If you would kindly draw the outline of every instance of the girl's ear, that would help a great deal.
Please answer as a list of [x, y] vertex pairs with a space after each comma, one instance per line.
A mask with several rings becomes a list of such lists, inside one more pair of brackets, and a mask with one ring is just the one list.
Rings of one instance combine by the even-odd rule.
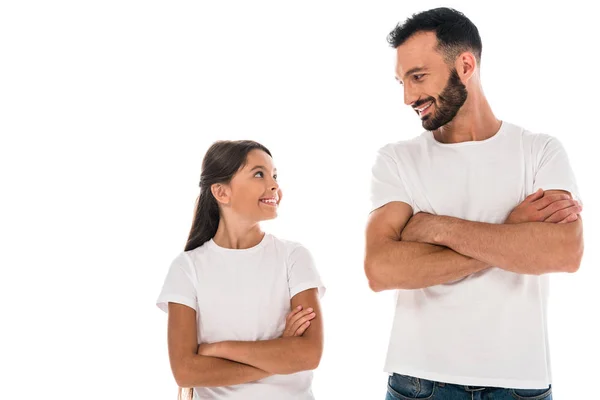
[[224, 206], [229, 204], [231, 195], [231, 191], [229, 186], [225, 184], [218, 183], [211, 185], [210, 189], [213, 196], [219, 204]]

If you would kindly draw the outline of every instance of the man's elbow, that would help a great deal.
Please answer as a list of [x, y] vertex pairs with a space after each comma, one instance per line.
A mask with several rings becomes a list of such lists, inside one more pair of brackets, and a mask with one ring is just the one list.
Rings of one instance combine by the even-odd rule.
[[583, 242], [579, 242], [574, 244], [574, 245], [569, 252], [569, 256], [568, 261], [566, 265], [566, 272], [573, 273], [577, 272], [579, 269], [583, 255]]
[[582, 260], [584, 249], [583, 229], [582, 228], [581, 217], [577, 221], [567, 224], [566, 229], [570, 229], [567, 235], [568, 240], [562, 241], [565, 245], [563, 252], [566, 256], [565, 270], [568, 272], [573, 273], [578, 271]]
[[395, 271], [395, 275], [392, 280], [389, 275], [385, 273], [382, 265], [367, 259], [364, 264], [364, 268], [368, 283], [370, 289], [375, 292], [380, 292], [385, 290], [400, 289], [417, 289], [423, 287], [418, 284], [418, 282], [409, 280], [407, 274], [400, 275], [401, 267], [400, 265], [396, 265]]
[[380, 292], [386, 289], [384, 282], [378, 270], [376, 263], [372, 259], [366, 258], [364, 264], [364, 268], [365, 274], [367, 278], [369, 287], [373, 292]]
[[369, 288], [374, 292], [380, 292], [386, 289], [385, 284], [384, 286], [383, 282], [375, 273], [371, 272], [367, 272], [366, 274], [368, 282]]
[[578, 271], [580, 266], [583, 255], [583, 241], [566, 241], [562, 246], [558, 248], [556, 252], [547, 254], [545, 258], [545, 267], [542, 273], [553, 272], [559, 272], [574, 273]]

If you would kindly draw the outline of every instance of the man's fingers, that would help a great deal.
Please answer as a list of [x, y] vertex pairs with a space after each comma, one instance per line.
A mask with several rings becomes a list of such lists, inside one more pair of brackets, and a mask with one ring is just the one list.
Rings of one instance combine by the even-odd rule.
[[561, 200], [555, 201], [546, 207], [540, 210], [539, 211], [543, 219], [545, 219], [553, 214], [558, 211], [571, 207], [578, 207], [579, 203], [575, 200], [568, 199], [570, 200]]
[[571, 199], [569, 195], [567, 194], [562, 193], [558, 194], [553, 194], [545, 196], [542, 198], [534, 201], [533, 204], [537, 210], [541, 210], [545, 208], [551, 204], [557, 201], [565, 200], [569, 200]]
[[[554, 223], [563, 221], [564, 220], [572, 214], [576, 216], [577, 214], [581, 212], [581, 206], [579, 205], [575, 205], [577, 206], [573, 206], [559, 210], [554, 213], [544, 220], [546, 222], [554, 222]], [[570, 221], [565, 221], [568, 222]]]
[[544, 192], [542, 189], [538, 189], [537, 191], [531, 194], [525, 198], [525, 201], [532, 202], [543, 197]]
[[578, 215], [576, 214], [570, 214], [569, 216], [562, 220], [557, 223], [564, 223], [573, 222], [578, 219]]

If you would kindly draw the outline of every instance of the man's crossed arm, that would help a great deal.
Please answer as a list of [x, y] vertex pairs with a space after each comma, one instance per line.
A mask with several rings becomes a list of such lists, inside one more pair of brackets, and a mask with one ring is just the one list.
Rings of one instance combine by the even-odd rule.
[[391, 202], [371, 213], [366, 232], [365, 271], [371, 288], [375, 291], [400, 288], [407, 289], [421, 288], [452, 281], [493, 266], [517, 273], [538, 274], [553, 272], [573, 272], [578, 269], [583, 252], [583, 240], [580, 204], [571, 198], [568, 192], [554, 190], [544, 191], [540, 190], [528, 197], [511, 212], [504, 224], [493, 224], [469, 221], [457, 218], [420, 213], [412, 215], [412, 208], [404, 202]]

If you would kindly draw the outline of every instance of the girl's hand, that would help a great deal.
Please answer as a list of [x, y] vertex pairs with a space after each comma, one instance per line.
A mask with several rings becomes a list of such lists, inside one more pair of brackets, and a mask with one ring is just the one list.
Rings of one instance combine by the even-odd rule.
[[298, 306], [289, 313], [286, 318], [286, 325], [282, 337], [302, 336], [303, 334], [310, 325], [310, 321], [316, 317], [316, 313], [314, 313], [312, 307], [305, 310], [302, 309], [302, 306]]
[[197, 353], [198, 355], [207, 356], [216, 356], [216, 345], [219, 343], [203, 343], [198, 346]]

